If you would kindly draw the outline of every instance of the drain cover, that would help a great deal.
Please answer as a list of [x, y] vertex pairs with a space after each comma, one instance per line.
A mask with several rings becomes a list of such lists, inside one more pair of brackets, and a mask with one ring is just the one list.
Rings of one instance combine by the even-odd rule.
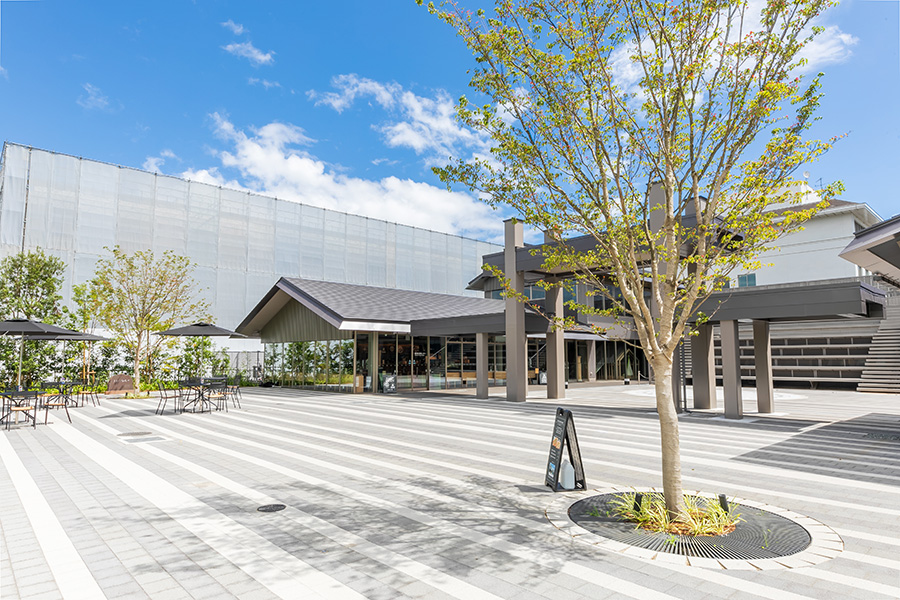
[[259, 512], [269, 513], [273, 512], [277, 512], [285, 509], [287, 507], [282, 504], [272, 504], [268, 505], [261, 506], [256, 510]]
[[122, 433], [118, 434], [118, 437], [145, 436], [150, 435], [152, 435], [152, 432], [144, 431], [141, 431], [137, 432], [130, 432]]
[[802, 526], [784, 517], [761, 509], [739, 504], [732, 504], [734, 512], [739, 513], [742, 520], [732, 533], [715, 536], [685, 536], [666, 533], [652, 532], [636, 527], [634, 523], [621, 520], [613, 514], [613, 502], [618, 495], [610, 493], [589, 497], [574, 503], [568, 510], [569, 518], [583, 528], [600, 536], [630, 545], [654, 551], [693, 557], [720, 559], [742, 559], [747, 560], [783, 557], [798, 553], [809, 547], [811, 540], [809, 532]]

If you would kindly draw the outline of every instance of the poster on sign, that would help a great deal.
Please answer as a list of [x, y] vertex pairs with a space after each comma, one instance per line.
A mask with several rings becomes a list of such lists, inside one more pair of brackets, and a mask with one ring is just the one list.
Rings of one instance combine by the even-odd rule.
[[562, 464], [563, 448], [567, 449], [569, 461], [575, 472], [575, 484], [573, 490], [586, 490], [586, 484], [582, 460], [575, 430], [573, 415], [570, 410], [557, 407], [545, 477], [545, 484], [555, 491], [560, 491], [560, 468]]

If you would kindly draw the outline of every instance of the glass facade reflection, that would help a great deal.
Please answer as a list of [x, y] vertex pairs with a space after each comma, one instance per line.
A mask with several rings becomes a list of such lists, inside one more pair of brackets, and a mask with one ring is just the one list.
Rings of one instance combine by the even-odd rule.
[[[410, 336], [405, 334], [357, 332], [353, 339], [312, 342], [265, 343], [265, 379], [286, 386], [345, 393], [451, 389], [476, 386], [476, 358], [475, 337]], [[490, 385], [505, 385], [505, 344], [503, 336], [489, 336], [488, 375]], [[393, 383], [385, 383], [389, 377]]]
[[194, 272], [218, 324], [234, 328], [281, 276], [297, 276], [309, 279], [443, 293], [481, 295], [464, 289], [469, 280], [480, 272], [482, 256], [503, 249], [493, 244], [205, 184], [8, 143], [4, 145], [0, 190], [0, 257], [39, 247], [63, 260], [67, 266], [63, 292], [64, 302], [69, 303], [72, 286], [92, 277], [96, 260], [105, 254], [104, 247], [120, 246], [125, 252], [150, 249], [159, 254], [166, 250], [190, 257], [198, 265]]

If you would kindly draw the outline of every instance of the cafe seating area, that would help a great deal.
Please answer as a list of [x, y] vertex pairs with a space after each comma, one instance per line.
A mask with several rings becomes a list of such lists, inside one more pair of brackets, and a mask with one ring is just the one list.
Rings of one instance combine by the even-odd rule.
[[158, 402], [156, 414], [163, 415], [168, 407], [172, 413], [196, 412], [228, 411], [229, 401], [233, 408], [240, 408], [240, 389], [238, 384], [229, 382], [225, 376], [213, 376], [215, 377], [191, 378], [171, 383], [157, 382]]
[[91, 401], [93, 405], [98, 406], [100, 391], [80, 380], [70, 381], [48, 381], [29, 389], [19, 389], [15, 387], [0, 388], [0, 426], [8, 430], [15, 426], [24, 425], [34, 427], [38, 424], [40, 412], [44, 413], [43, 425], [48, 423], [51, 410], [63, 412], [70, 423], [72, 421], [69, 409], [84, 406], [87, 401]]
[[[43, 410], [43, 425], [50, 424], [50, 410], [64, 416], [72, 424], [71, 409], [85, 406], [89, 401], [93, 407], [100, 406], [100, 396], [104, 395], [108, 398], [147, 398], [157, 401], [156, 414], [161, 415], [168, 409], [173, 414], [224, 411], [241, 407], [239, 379], [232, 383], [224, 376], [201, 377], [195, 376], [169, 383], [156, 382], [154, 391], [149, 392], [137, 385], [133, 377], [127, 374], [110, 374], [106, 382], [94, 381], [95, 372], [87, 362], [81, 370], [84, 379], [66, 379], [67, 366], [65, 358], [65, 345], [69, 342], [84, 342], [107, 341], [104, 337], [89, 333], [66, 329], [58, 326], [22, 318], [15, 318], [0, 321], [0, 336], [9, 336], [17, 342], [18, 358], [15, 365], [6, 365], [4, 372], [13, 379], [4, 385], [0, 380], [0, 426], [6, 430], [25, 427], [37, 428]], [[63, 346], [62, 358], [54, 369], [58, 379], [36, 383], [34, 373], [23, 372], [24, 344], [26, 340], [33, 342], [61, 342]], [[161, 336], [220, 337], [245, 337], [232, 331], [207, 323], [202, 322], [154, 333]], [[188, 372], [216, 370], [195, 362]]]

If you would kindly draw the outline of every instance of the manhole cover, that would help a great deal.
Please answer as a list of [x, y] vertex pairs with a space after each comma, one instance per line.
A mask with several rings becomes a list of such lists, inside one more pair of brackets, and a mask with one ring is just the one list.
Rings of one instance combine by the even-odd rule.
[[581, 527], [593, 533], [618, 542], [653, 551], [698, 558], [751, 560], [784, 557], [798, 553], [809, 547], [812, 539], [808, 531], [801, 525], [789, 519], [765, 510], [741, 504], [732, 504], [732, 510], [740, 515], [741, 520], [734, 531], [728, 534], [715, 536], [688, 536], [648, 531], [613, 515], [613, 502], [619, 494], [607, 493], [586, 498], [572, 504], [568, 510], [569, 518]]
[[287, 507], [282, 504], [272, 504], [268, 505], [261, 506], [256, 510], [259, 512], [269, 513], [273, 512], [277, 512], [285, 509]]
[[144, 431], [141, 431], [137, 432], [130, 432], [122, 433], [118, 434], [118, 437], [122, 437], [143, 436], [152, 435], [152, 432]]

